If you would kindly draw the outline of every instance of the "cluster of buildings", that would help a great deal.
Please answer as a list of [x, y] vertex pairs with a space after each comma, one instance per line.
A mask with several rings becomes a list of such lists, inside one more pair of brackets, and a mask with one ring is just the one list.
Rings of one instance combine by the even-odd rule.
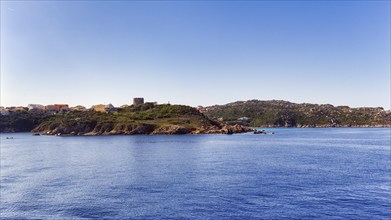
[[[71, 111], [84, 111], [91, 110], [101, 112], [110, 112], [118, 110], [119, 109], [115, 107], [111, 104], [100, 104], [94, 105], [90, 108], [87, 108], [83, 106], [79, 105], [70, 108], [68, 104], [56, 104], [48, 105], [34, 104], [30, 104], [26, 107], [22, 106], [14, 107], [1, 107], [0, 105], [0, 111], [1, 115], [8, 115], [12, 112], [23, 111], [27, 111], [28, 113], [35, 114], [41, 114], [45, 113], [50, 114], [54, 114], [63, 113]], [[134, 98], [133, 100], [133, 104], [134, 106], [144, 104], [144, 98]], [[129, 105], [124, 105], [119, 108], [127, 107]]]
[[201, 106], [198, 106], [196, 109], [202, 113], [209, 111], [217, 110], [218, 108], [218, 106], [209, 106], [205, 107]]
[[23, 106], [19, 106], [15, 107], [16, 106], [8, 107], [4, 107], [0, 106], [0, 111], [1, 115], [7, 115], [11, 112], [22, 111], [27, 111], [28, 109], [28, 108]]
[[86, 108], [82, 106], [79, 105], [74, 107], [69, 107], [69, 105], [67, 104], [58, 104], [48, 105], [34, 104], [29, 104], [26, 108], [25, 106], [21, 106], [13, 107], [15, 106], [9, 107], [0, 107], [1, 116], [2, 115], [9, 115], [11, 112], [26, 111], [33, 114], [51, 113], [53, 114], [62, 113], [75, 110], [86, 110]]
[[29, 114], [30, 113], [34, 113], [38, 114], [43, 113], [54, 113], [52, 114], [59, 113], [63, 113], [71, 110], [70, 109], [68, 105], [69, 104], [60, 104], [46, 105], [46, 106], [39, 104], [30, 104], [27, 106]]

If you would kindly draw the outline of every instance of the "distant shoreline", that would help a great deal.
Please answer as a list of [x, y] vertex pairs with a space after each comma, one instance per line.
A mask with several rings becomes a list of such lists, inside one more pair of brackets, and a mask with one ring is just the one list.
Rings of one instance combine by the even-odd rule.
[[305, 126], [295, 127], [297, 126], [289, 127], [273, 126], [269, 126], [251, 127], [252, 128], [266, 128], [264, 129], [273, 128], [391, 128], [391, 125], [374, 125], [368, 126], [370, 125], [352, 126], [331, 126], [325, 125], [327, 126]]
[[[0, 132], [0, 134], [7, 134], [24, 133], [28, 133], [33, 135], [35, 134], [39, 134], [39, 136], [54, 136], [69, 137], [76, 136], [80, 137], [85, 136], [83, 137], [96, 136], [131, 136], [140, 135], [157, 136], [162, 135], [166, 136], [173, 135], [191, 135], [189, 136], [198, 135], [219, 135], [228, 134], [226, 133], [196, 133], [174, 134], [140, 134], [85, 134], [81, 135], [65, 134], [60, 135], [52, 134], [45, 134], [44, 132], [24, 131], [12, 131], [8, 132]], [[322, 127], [248, 127], [253, 130], [251, 130], [243, 132], [234, 133], [232, 134], [247, 133], [251, 133], [255, 130], [266, 129], [326, 129], [324, 128], [331, 129], [346, 129], [350, 128], [355, 129], [361, 129], [366, 128], [370, 129], [381, 128], [387, 129], [385, 128], [391, 128], [391, 126], [349, 126], [351, 127], [344, 126], [334, 127], [328, 126], [324, 126]]]
[[354, 109], [342, 106], [336, 107], [329, 105], [305, 104], [297, 104], [284, 101], [267, 101], [251, 100], [244, 102], [238, 102], [221, 106], [216, 106], [205, 108], [201, 107], [195, 108], [189, 106], [149, 103], [137, 104], [120, 108], [113, 108], [103, 111], [90, 109], [82, 111], [76, 110], [60, 112], [56, 114], [45, 113], [41, 114], [24, 111], [17, 111], [9, 114], [0, 116], [0, 132], [34, 132], [47, 135], [70, 136], [126, 135], [147, 134], [155, 135], [162, 134], [168, 135], [179, 134], [230, 134], [250, 132], [257, 128], [271, 129], [277, 128], [391, 128], [391, 113], [381, 108], [364, 108]]

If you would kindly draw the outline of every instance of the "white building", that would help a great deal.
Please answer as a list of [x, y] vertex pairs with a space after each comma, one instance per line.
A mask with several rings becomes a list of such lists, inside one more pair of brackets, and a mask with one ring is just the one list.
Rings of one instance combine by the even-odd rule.
[[106, 105], [105, 104], [105, 109], [108, 110], [114, 109], [115, 108], [111, 103]]
[[0, 107], [1, 116], [2, 115], [9, 115], [9, 113], [8, 109], [4, 108], [5, 107]]
[[246, 121], [247, 121], [251, 119], [252, 118], [246, 117], [241, 117], [237, 120]]
[[29, 110], [35, 109], [44, 110], [45, 110], [45, 106], [40, 104], [28, 104], [28, 106], [27, 106]]

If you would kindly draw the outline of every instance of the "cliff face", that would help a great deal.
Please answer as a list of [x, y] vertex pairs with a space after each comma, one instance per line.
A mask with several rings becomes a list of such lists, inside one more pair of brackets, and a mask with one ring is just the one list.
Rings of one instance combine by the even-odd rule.
[[54, 116], [50, 115], [31, 114], [26, 111], [20, 111], [16, 112], [12, 112], [8, 115], [0, 115], [0, 132], [28, 132], [35, 128], [36, 126], [45, 121], [49, 120]]
[[[125, 134], [129, 135], [138, 134], [208, 134], [213, 133], [230, 134], [251, 131], [251, 129], [241, 126], [236, 126], [224, 125], [218, 122], [210, 120], [201, 113], [192, 107], [180, 105], [154, 105], [146, 102], [146, 104], [124, 108], [114, 112], [106, 113], [92, 111], [80, 112], [76, 111], [48, 117], [40, 116], [33, 117], [43, 117], [28, 128], [34, 132], [42, 132], [48, 135], [114, 135]], [[7, 129], [12, 129], [12, 124], [8, 124]], [[2, 131], [6, 131], [2, 127]]]
[[350, 108], [346, 106], [320, 105], [314, 104], [298, 104], [285, 101], [279, 101], [275, 100], [269, 101], [250, 100], [231, 103], [224, 105], [220, 105], [207, 107], [208, 111], [203, 113], [209, 117], [219, 119], [228, 123], [237, 123], [257, 127], [391, 127], [391, 115], [390, 111], [386, 111], [382, 108]]

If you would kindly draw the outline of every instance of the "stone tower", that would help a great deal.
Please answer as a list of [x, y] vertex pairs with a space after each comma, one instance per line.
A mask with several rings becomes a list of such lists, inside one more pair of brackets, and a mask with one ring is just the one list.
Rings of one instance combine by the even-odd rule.
[[133, 98], [133, 104], [134, 106], [144, 104], [144, 98]]

